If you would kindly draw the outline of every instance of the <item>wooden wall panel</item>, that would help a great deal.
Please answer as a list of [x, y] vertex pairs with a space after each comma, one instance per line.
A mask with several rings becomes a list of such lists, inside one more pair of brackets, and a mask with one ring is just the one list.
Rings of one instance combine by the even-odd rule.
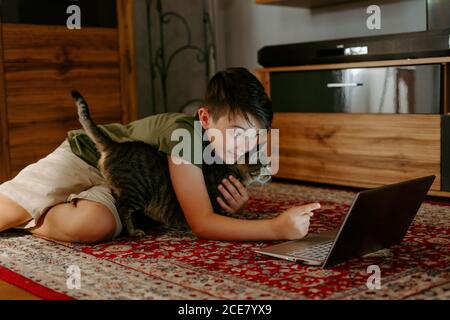
[[138, 119], [137, 92], [136, 56], [134, 41], [135, 32], [134, 31], [134, 0], [117, 0], [117, 14], [118, 26], [119, 48], [119, 54], [121, 69], [121, 101], [123, 108], [123, 122], [128, 123], [137, 119]]
[[433, 174], [437, 176], [431, 189], [440, 191], [440, 115], [434, 115], [343, 114], [281, 113], [275, 113], [273, 127], [280, 129], [280, 167], [277, 177], [358, 187], [372, 187], [404, 180], [411, 178]]
[[8, 108], [9, 138], [12, 176], [16, 174], [25, 166], [36, 161], [49, 153], [63, 141], [68, 130], [79, 128], [75, 106], [69, 92], [74, 89], [79, 90], [88, 100], [94, 119], [99, 123], [123, 122], [123, 112], [121, 104], [121, 90], [118, 33], [116, 29], [87, 27], [80, 30], [70, 30], [62, 26], [52, 26], [3, 24], [3, 39], [6, 97]]
[[[8, 136], [7, 109], [6, 106], [6, 99], [4, 83], [3, 73], [3, 54], [0, 49], [0, 183], [4, 182], [10, 178], [10, 161], [9, 157]], [[1, 16], [0, 19], [0, 48], [4, 47], [3, 46], [2, 31]]]

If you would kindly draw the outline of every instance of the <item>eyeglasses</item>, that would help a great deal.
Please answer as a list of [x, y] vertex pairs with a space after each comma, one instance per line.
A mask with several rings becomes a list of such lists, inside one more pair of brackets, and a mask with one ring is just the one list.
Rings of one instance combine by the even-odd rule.
[[233, 130], [233, 131], [231, 135], [234, 139], [242, 138], [245, 137], [251, 140], [251, 141], [258, 138], [259, 135], [257, 130], [252, 128], [245, 130], [241, 128], [236, 128], [234, 129], [230, 129]]

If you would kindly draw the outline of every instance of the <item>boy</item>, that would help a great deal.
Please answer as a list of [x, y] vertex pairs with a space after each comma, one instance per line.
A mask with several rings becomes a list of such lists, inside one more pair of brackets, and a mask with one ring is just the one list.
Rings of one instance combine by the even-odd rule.
[[[236, 219], [214, 213], [205, 184], [200, 164], [184, 159], [173, 157], [172, 150], [177, 143], [170, 138], [175, 129], [185, 129], [194, 136], [199, 133], [194, 131], [194, 120], [200, 121], [203, 131], [214, 129], [226, 136], [226, 129], [233, 129], [236, 142], [232, 149], [219, 139], [208, 137], [216, 155], [223, 159], [237, 159], [253, 148], [241, 141], [246, 132], [270, 127], [273, 115], [270, 101], [259, 81], [244, 68], [230, 68], [215, 75], [209, 82], [204, 107], [199, 108], [195, 117], [177, 113], [159, 114], [135, 121], [127, 125], [111, 124], [99, 127], [115, 141], [139, 140], [154, 146], [166, 154], [173, 187], [187, 221], [194, 234], [201, 238], [220, 240], [257, 240], [300, 239], [307, 234], [312, 210], [319, 208], [317, 203], [289, 209], [274, 219], [250, 220]], [[82, 130], [73, 130], [59, 147], [46, 157], [23, 169], [15, 178], [0, 185], [0, 232], [12, 228], [20, 228], [42, 237], [61, 241], [91, 243], [110, 239], [119, 235], [122, 227], [111, 192], [97, 168], [99, 156], [93, 143]], [[240, 212], [245, 208], [248, 198], [248, 192], [238, 180], [229, 177], [219, 187], [224, 199], [216, 199], [227, 212]]]

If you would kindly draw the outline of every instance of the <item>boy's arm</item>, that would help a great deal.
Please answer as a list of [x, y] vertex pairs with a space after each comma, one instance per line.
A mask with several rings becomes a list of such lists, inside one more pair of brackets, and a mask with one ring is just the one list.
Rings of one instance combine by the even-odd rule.
[[273, 219], [246, 220], [233, 218], [214, 213], [209, 197], [201, 169], [191, 164], [175, 164], [172, 160], [170, 155], [168, 155], [169, 170], [173, 187], [186, 219], [194, 234], [200, 238], [205, 238], [215, 240], [244, 241], [261, 240], [276, 240], [280, 238], [274, 227]]

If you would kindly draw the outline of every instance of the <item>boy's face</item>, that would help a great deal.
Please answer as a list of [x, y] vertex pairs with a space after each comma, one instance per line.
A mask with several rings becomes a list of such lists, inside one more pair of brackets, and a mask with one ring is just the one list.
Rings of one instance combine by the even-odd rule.
[[[223, 159], [224, 163], [236, 163], [238, 159], [257, 145], [258, 141], [258, 129], [262, 129], [259, 123], [252, 115], [248, 114], [249, 121], [247, 121], [243, 115], [228, 116], [228, 114], [222, 116], [216, 121], [213, 120], [209, 111], [206, 107], [198, 109], [199, 118], [205, 130], [212, 129], [217, 129], [207, 131], [208, 137], [215, 151], [216, 155]], [[216, 135], [215, 132], [220, 133], [220, 135]]]

